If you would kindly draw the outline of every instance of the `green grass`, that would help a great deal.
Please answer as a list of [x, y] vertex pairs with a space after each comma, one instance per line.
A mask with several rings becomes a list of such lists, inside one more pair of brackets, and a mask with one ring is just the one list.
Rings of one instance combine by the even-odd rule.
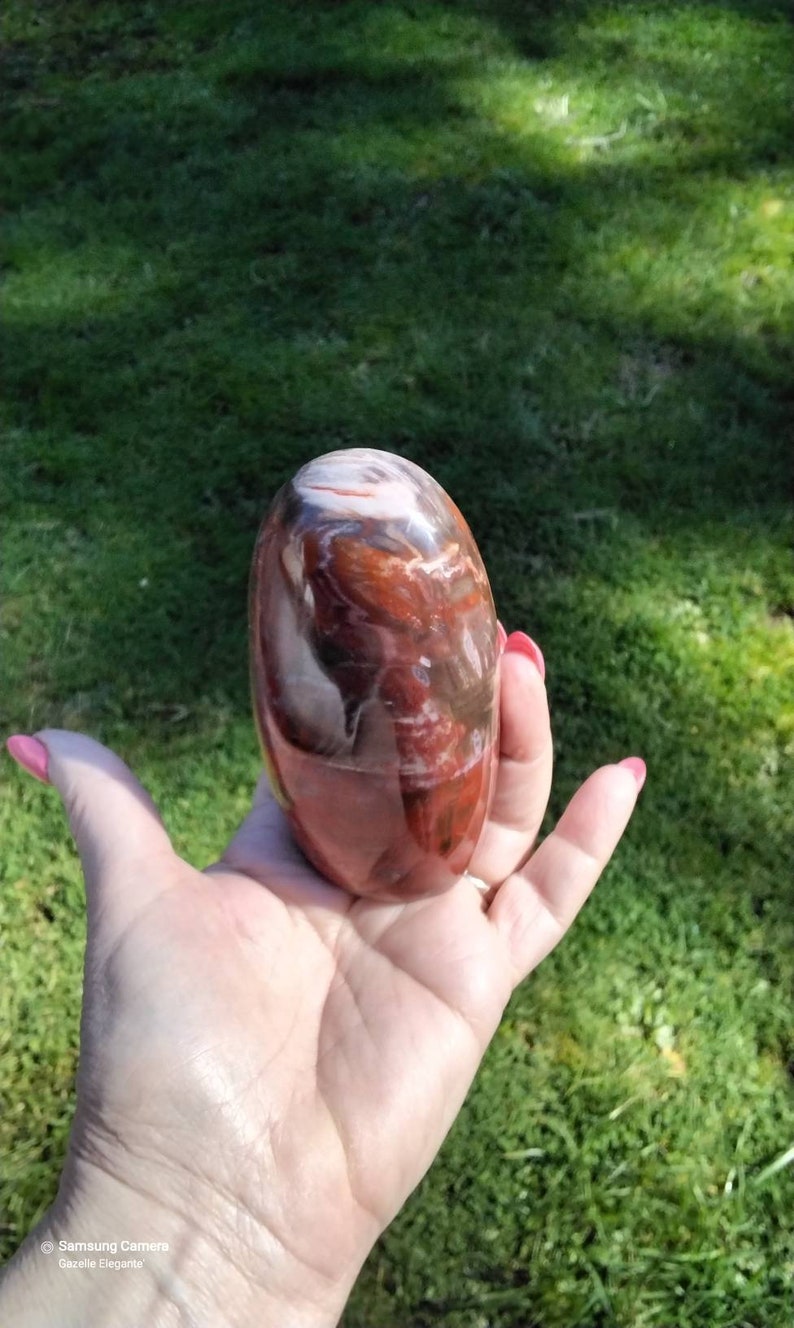
[[[639, 812], [606, 878], [565, 945], [515, 997], [439, 1161], [371, 1257], [344, 1320], [347, 1328], [782, 1328], [792, 1322], [794, 1167], [764, 1173], [794, 1142], [791, 1011], [794, 794], [794, 518], [791, 507], [794, 208], [791, 30], [783, 0], [686, 3], [267, 3], [176, 0], [170, 5], [8, 0], [5, 10], [2, 136], [4, 380], [0, 474], [0, 728], [5, 732], [52, 724], [82, 728], [118, 748], [157, 796], [179, 849], [198, 864], [212, 860], [246, 807], [259, 764], [247, 697], [245, 584], [256, 527], [275, 488], [305, 459], [336, 446], [374, 444], [410, 455], [446, 485], [468, 517], [487, 560], [501, 618], [537, 637], [545, 653], [559, 757], [554, 811], [594, 764], [640, 751], [650, 769]], [[82, 883], [55, 798], [4, 764], [0, 789], [0, 1234], [9, 1253], [53, 1195], [71, 1116], [83, 934]]]

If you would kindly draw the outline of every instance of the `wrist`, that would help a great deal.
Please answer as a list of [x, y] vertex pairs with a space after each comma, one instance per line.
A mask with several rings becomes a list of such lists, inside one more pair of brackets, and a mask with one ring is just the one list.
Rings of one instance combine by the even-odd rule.
[[333, 1284], [318, 1286], [307, 1272], [291, 1266], [289, 1253], [276, 1248], [266, 1233], [251, 1230], [248, 1215], [238, 1212], [232, 1228], [209, 1206], [198, 1203], [191, 1218], [171, 1210], [99, 1168], [82, 1163], [68, 1168], [57, 1199], [8, 1265], [0, 1285], [0, 1321], [9, 1328], [48, 1328], [57, 1307], [59, 1328], [153, 1328], [305, 1328], [335, 1328], [359, 1268]]

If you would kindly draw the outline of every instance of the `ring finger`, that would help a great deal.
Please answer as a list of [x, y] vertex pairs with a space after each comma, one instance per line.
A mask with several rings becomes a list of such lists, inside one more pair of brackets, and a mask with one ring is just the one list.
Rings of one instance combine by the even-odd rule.
[[469, 873], [489, 885], [498, 884], [523, 864], [531, 850], [543, 819], [550, 791], [552, 770], [552, 741], [546, 689], [541, 671], [542, 655], [523, 633], [513, 633], [506, 641], [501, 663], [500, 754], [493, 803], [469, 868]]

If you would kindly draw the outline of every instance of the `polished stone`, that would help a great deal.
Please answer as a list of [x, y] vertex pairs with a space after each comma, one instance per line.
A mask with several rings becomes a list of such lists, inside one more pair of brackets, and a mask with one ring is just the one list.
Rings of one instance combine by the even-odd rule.
[[466, 871], [491, 799], [498, 745], [498, 646], [496, 616], [486, 571], [472, 535], [459, 510], [437, 482], [411, 461], [373, 448], [332, 452], [307, 464], [279, 491], [258, 534], [251, 575], [250, 608], [252, 686], [256, 721], [274, 791], [288, 813], [297, 842], [315, 867], [351, 893], [402, 900], [443, 890]]

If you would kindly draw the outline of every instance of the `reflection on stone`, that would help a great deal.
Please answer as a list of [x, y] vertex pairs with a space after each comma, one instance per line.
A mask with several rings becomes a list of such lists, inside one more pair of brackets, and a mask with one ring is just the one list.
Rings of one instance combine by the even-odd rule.
[[274, 790], [287, 810], [298, 844], [318, 869], [352, 893], [402, 900], [445, 889], [466, 869], [484, 821], [492, 790], [498, 747], [498, 647], [495, 611], [485, 569], [468, 526], [453, 502], [429, 475], [404, 458], [370, 448], [334, 452], [310, 462], [279, 492], [260, 531], [254, 553], [250, 599], [252, 687], [257, 724]]

